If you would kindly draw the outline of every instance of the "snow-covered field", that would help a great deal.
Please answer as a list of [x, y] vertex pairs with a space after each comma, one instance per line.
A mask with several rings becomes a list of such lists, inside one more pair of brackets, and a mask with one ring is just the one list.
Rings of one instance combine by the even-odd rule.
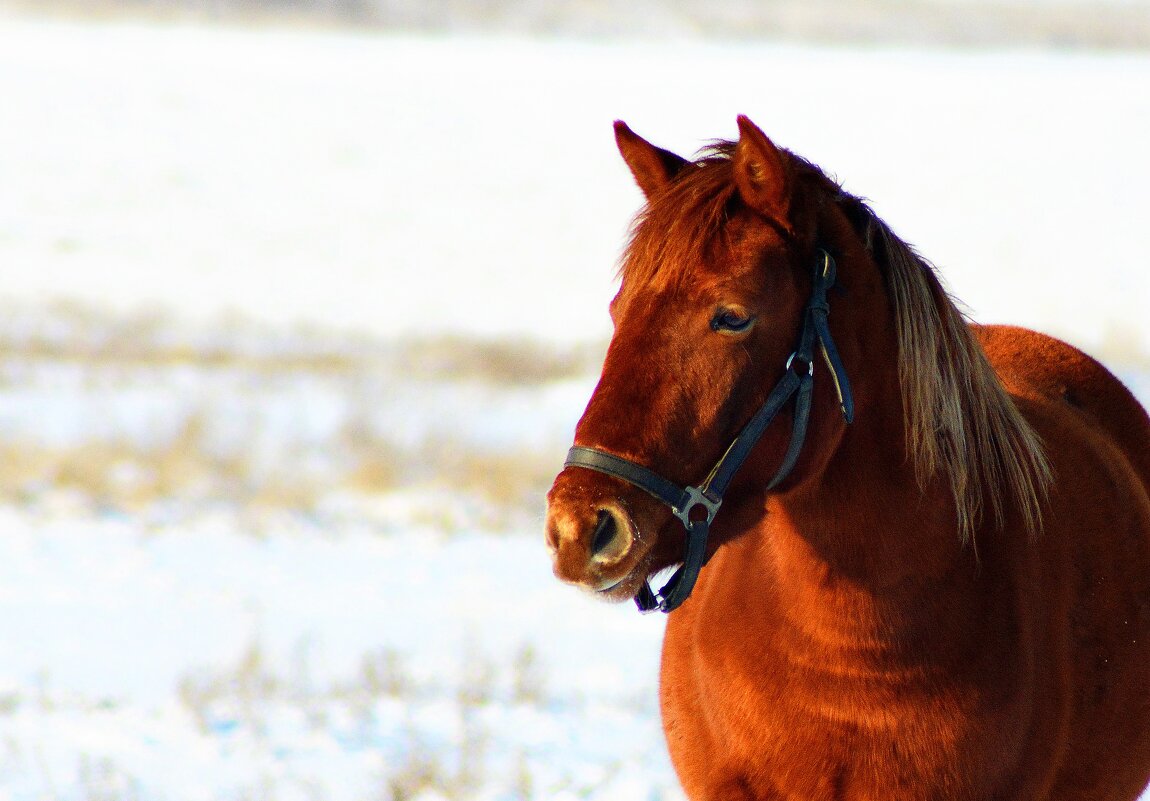
[[1019, 322], [1061, 335], [1103, 357], [1150, 402], [1150, 238], [1143, 187], [1150, 185], [1150, 56], [822, 49], [757, 45], [601, 44], [114, 25], [90, 26], [0, 20], [0, 571], [0, 799], [678, 799], [654, 705], [661, 620], [593, 602], [553, 581], [541, 540], [542, 496], [595, 379], [616, 255], [639, 197], [614, 151], [609, 122], [619, 116], [660, 144], [688, 153], [712, 137], [733, 136], [735, 114], [747, 112], [779, 141], [829, 168], [937, 263], [977, 320]]

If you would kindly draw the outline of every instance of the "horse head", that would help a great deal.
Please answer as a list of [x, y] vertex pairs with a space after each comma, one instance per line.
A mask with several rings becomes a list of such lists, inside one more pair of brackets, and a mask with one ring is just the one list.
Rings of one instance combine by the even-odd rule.
[[[687, 161], [640, 138], [621, 122], [615, 124], [619, 150], [649, 202], [637, 219], [621, 270], [622, 284], [610, 307], [614, 330], [597, 387], [576, 429], [574, 452], [603, 453], [616, 464], [629, 463], [663, 478], [676, 488], [703, 482], [765, 402], [782, 375], [815, 370], [809, 352], [798, 365], [792, 363], [804, 337], [818, 271], [832, 267], [826, 248], [869, 263], [843, 209], [824, 201], [838, 189], [816, 169], [773, 144], [748, 118], [739, 117], [739, 141], [719, 144], [696, 161]], [[676, 510], [649, 487], [584, 463], [567, 464], [548, 494], [547, 536], [556, 576], [614, 601], [635, 597], [649, 576], [682, 560], [691, 510]], [[843, 396], [846, 378], [839, 361], [834, 382], [824, 382], [808, 403], [818, 442], [808, 442], [778, 492], [797, 486], [830, 452], [844, 431]], [[746, 467], [731, 484], [732, 501], [744, 488], [760, 489], [793, 447], [797, 411], [787, 407], [746, 454]], [[861, 344], [847, 339], [843, 358], [853, 359]], [[827, 336], [808, 335], [826, 354]], [[881, 295], [881, 276], [868, 276]]]

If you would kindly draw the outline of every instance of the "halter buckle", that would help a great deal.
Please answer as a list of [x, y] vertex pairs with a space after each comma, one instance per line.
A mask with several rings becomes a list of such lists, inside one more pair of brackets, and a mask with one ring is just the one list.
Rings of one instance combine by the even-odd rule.
[[687, 486], [684, 491], [686, 500], [680, 504], [682, 508], [678, 505], [672, 507], [673, 513], [689, 531], [692, 523], [691, 514], [698, 507], [704, 508], [706, 515], [705, 521], [709, 527], [722, 503], [722, 498], [716, 500], [708, 496], [704, 490], [694, 486]]

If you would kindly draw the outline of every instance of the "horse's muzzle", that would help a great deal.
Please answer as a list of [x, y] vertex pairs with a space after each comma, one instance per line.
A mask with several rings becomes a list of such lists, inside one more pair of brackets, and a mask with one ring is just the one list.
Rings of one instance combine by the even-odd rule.
[[631, 517], [619, 502], [610, 497], [594, 498], [588, 487], [576, 485], [562, 474], [549, 494], [546, 528], [546, 538], [556, 577], [563, 581], [596, 593], [609, 600], [626, 600], [634, 594], [632, 575], [643, 556], [637, 544], [637, 529]]

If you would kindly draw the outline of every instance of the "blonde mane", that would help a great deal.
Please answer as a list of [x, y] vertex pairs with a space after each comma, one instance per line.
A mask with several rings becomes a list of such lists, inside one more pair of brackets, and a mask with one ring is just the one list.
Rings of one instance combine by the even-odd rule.
[[944, 290], [934, 269], [857, 198], [849, 199], [865, 212], [863, 235], [878, 264], [885, 270], [894, 313], [899, 351], [898, 365], [904, 410], [907, 446], [920, 486], [939, 473], [947, 478], [956, 505], [959, 531], [964, 541], [970, 541], [988, 505], [998, 528], [1006, 526], [1006, 505], [1012, 500], [1030, 537], [1036, 537], [1041, 528], [1041, 508], [1053, 478], [1040, 440], [1004, 389], [963, 314]]

